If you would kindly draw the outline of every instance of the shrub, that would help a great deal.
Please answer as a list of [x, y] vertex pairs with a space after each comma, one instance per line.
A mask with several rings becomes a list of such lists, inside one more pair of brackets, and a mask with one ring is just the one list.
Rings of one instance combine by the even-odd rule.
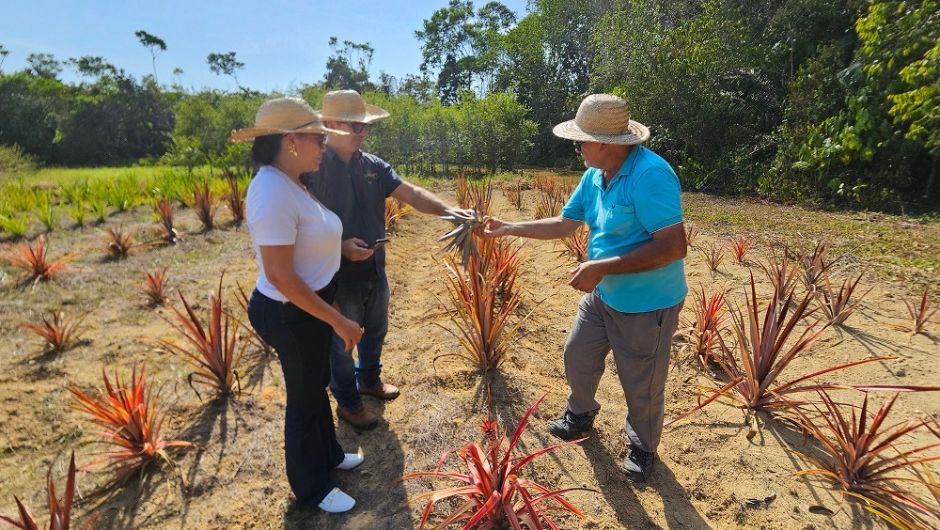
[[12, 177], [19, 176], [23, 174], [33, 172], [36, 168], [37, 164], [35, 158], [27, 153], [19, 146], [15, 145], [0, 145], [0, 182], [4, 181]]

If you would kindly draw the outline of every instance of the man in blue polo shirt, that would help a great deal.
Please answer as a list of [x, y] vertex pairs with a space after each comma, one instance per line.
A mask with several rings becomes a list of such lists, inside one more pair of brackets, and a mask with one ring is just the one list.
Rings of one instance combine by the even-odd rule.
[[679, 181], [669, 164], [654, 152], [639, 145], [649, 137], [649, 129], [632, 119], [624, 99], [606, 94], [593, 94], [582, 101], [575, 119], [556, 125], [554, 135], [572, 140], [588, 168], [559, 217], [514, 223], [491, 218], [484, 234], [491, 237], [510, 235], [539, 239], [563, 238], [574, 233], [583, 221], [590, 229], [588, 260], [571, 271], [570, 286], [586, 293], [580, 301], [578, 314], [564, 349], [565, 371], [570, 390], [565, 414], [550, 424], [550, 433], [565, 440], [575, 439], [591, 429], [601, 405], [594, 399], [608, 352], [612, 350], [628, 408], [625, 430], [632, 447], [622, 466], [634, 480], [645, 481], [651, 472], [663, 427], [665, 385], [672, 339], [687, 291], [683, 261], [687, 247], [682, 220]]
[[388, 163], [372, 154], [359, 150], [373, 123], [389, 117], [388, 111], [366, 103], [355, 90], [337, 90], [325, 94], [322, 105], [322, 120], [332, 128], [350, 133], [344, 136], [331, 135], [318, 171], [300, 176], [309, 192], [341, 219], [343, 225], [342, 258], [337, 280], [335, 303], [346, 317], [358, 322], [365, 330], [357, 349], [358, 357], [356, 361], [338, 337], [334, 337], [331, 349], [331, 375], [330, 390], [337, 402], [337, 416], [358, 429], [373, 429], [378, 423], [378, 417], [364, 406], [361, 395], [368, 395], [385, 400], [395, 399], [400, 393], [399, 388], [381, 380], [381, 353], [388, 326], [389, 288], [385, 270], [385, 251], [381, 244], [385, 237], [385, 198], [392, 197], [410, 205], [420, 212], [439, 216], [465, 212], [450, 206], [428, 191], [403, 180]]

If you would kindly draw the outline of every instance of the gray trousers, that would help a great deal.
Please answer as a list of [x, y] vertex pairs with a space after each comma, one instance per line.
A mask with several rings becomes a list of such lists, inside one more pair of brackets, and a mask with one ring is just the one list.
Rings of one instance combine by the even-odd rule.
[[601, 405], [594, 399], [600, 380], [605, 370], [605, 358], [612, 349], [618, 374], [628, 408], [625, 431], [632, 445], [649, 452], [655, 452], [662, 434], [664, 413], [664, 389], [668, 371], [672, 337], [677, 327], [679, 314], [684, 302], [656, 311], [640, 313], [623, 313], [610, 308], [595, 292], [584, 294], [580, 302], [578, 313], [564, 349], [565, 374], [570, 388], [567, 407], [570, 411], [577, 414], [598, 410]]

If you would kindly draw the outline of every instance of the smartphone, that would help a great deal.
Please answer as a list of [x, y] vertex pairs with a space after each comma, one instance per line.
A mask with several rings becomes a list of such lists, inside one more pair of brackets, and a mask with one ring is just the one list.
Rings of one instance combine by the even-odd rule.
[[382, 238], [378, 239], [368, 247], [371, 249], [375, 249], [384, 244], [388, 242], [389, 242], [389, 238], [385, 237], [386, 238]]

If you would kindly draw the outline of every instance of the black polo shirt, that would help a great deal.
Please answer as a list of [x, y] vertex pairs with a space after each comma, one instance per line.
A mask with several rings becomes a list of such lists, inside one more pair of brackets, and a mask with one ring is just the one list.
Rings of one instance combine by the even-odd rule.
[[[378, 239], [385, 237], [385, 199], [402, 183], [402, 179], [387, 162], [374, 155], [360, 151], [355, 152], [347, 165], [331, 148], [327, 147], [318, 171], [302, 175], [301, 180], [311, 194], [339, 217], [343, 226], [342, 239], [358, 238], [370, 245]], [[385, 269], [385, 250], [380, 246], [370, 259], [360, 262], [353, 262], [343, 258], [338, 275], [349, 278], [375, 273]]]

